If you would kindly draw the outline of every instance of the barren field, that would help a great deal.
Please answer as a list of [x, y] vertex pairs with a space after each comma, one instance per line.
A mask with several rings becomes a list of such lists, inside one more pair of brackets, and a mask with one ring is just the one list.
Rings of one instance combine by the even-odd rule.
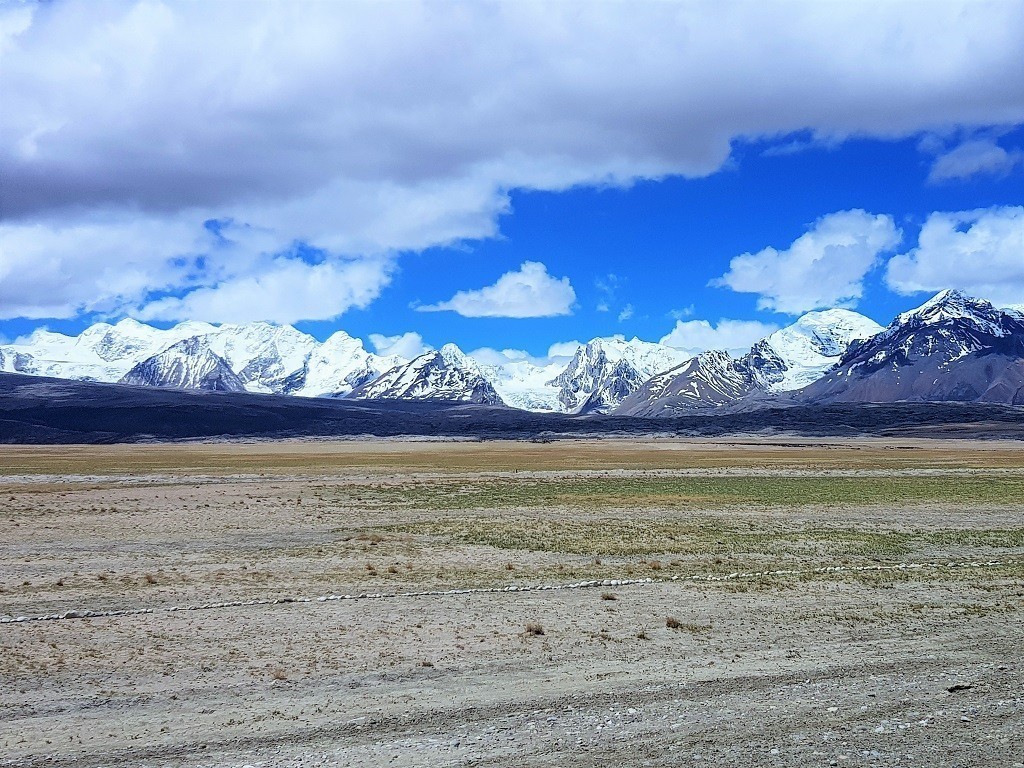
[[0, 766], [494, 766], [517, 765], [1024, 766], [1024, 447], [1020, 443], [922, 440], [632, 440], [535, 442], [364, 441], [0, 448]]

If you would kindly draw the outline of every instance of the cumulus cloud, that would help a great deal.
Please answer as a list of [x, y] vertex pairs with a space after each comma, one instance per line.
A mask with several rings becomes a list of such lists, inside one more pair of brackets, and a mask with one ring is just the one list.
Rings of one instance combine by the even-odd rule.
[[694, 356], [711, 349], [724, 349], [735, 355], [746, 353], [753, 344], [778, 329], [777, 325], [760, 322], [728, 319], [720, 319], [716, 326], [705, 320], [677, 321], [673, 330], [661, 339], [659, 343], [682, 350]]
[[407, 332], [403, 334], [387, 336], [380, 334], [373, 333], [369, 335], [369, 339], [377, 354], [383, 356], [397, 355], [410, 360], [434, 349], [425, 343], [418, 332]]
[[390, 278], [390, 261], [369, 259], [337, 260], [316, 264], [309, 264], [293, 259], [275, 259], [258, 272], [230, 279], [213, 286], [196, 289], [181, 297], [165, 297], [145, 304], [133, 313], [142, 320], [181, 320], [188, 319], [242, 323], [260, 320], [269, 320], [281, 323], [294, 323], [310, 317], [334, 317], [353, 307], [365, 307], [378, 295], [381, 288]]
[[899, 293], [935, 292], [947, 288], [956, 288], [999, 304], [1015, 304], [1024, 302], [1024, 206], [1008, 206], [962, 212], [937, 212], [930, 215], [922, 227], [916, 248], [891, 258], [888, 263], [885, 278], [888, 285]]
[[755, 254], [745, 253], [732, 259], [727, 273], [709, 284], [740, 292], [758, 294], [758, 308], [792, 314], [797, 314], [818, 308], [855, 305], [863, 290], [863, 278], [878, 262], [880, 254], [897, 246], [901, 236], [891, 216], [871, 214], [858, 209], [825, 215], [783, 251], [768, 246]]
[[1024, 164], [1024, 152], [1019, 149], [1012, 149], [1008, 151], [991, 138], [984, 138], [965, 141], [952, 149], [939, 155], [933, 164], [927, 180], [933, 183], [957, 179], [963, 179], [978, 175], [1006, 176], [1019, 165]]
[[632, 318], [634, 314], [634, 309], [631, 304], [627, 304], [618, 314], [618, 321], [623, 322]]
[[[240, 300], [252, 295], [254, 260], [291, 275], [310, 271], [299, 263], [285, 270], [280, 255], [299, 240], [333, 257], [375, 257], [494, 234], [512, 188], [559, 191], [580, 184], [627, 184], [637, 179], [711, 174], [728, 161], [732, 141], [807, 131], [814, 140], [904, 136], [937, 126], [1020, 123], [1019, 86], [1004, 73], [1021, 70], [1024, 6], [1015, 2], [918, 4], [794, 2], [764, 7], [746, 2], [618, 4], [504, 2], [452, 5], [424, 2], [171, 3], [158, 0], [60, 1], [0, 6], [4, 109], [0, 112], [1, 240], [8, 285], [20, 287], [6, 315], [55, 316], [170, 297], [197, 290], [196, 306], [229, 309], [210, 292], [225, 284], [249, 285], [235, 294]], [[68, 254], [65, 241], [39, 272], [25, 252], [41, 252], [74, 228], [93, 230], [102, 253], [131, 255], [125, 274], [111, 274], [111, 260]], [[233, 221], [260, 235], [260, 243], [220, 250], [203, 241], [202, 223], [211, 219]], [[135, 216], [147, 219], [149, 256], [136, 246]], [[344, 305], [317, 300], [304, 313], [311, 320]], [[353, 285], [341, 291], [358, 305], [370, 294]], [[321, 270], [337, 276], [352, 265], [341, 261]]]
[[567, 277], [559, 278], [551, 277], [542, 263], [527, 261], [522, 264], [519, 270], [503, 274], [494, 285], [476, 290], [459, 291], [450, 300], [433, 305], [417, 306], [417, 311], [453, 311], [465, 317], [497, 317], [520, 318], [548, 317], [571, 314], [576, 295]]

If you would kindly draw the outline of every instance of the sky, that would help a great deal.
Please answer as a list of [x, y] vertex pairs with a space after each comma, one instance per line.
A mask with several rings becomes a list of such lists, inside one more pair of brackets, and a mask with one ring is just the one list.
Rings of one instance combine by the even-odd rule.
[[378, 351], [409, 355], [444, 343], [543, 359], [596, 336], [620, 334], [690, 350], [743, 348], [808, 311], [832, 307], [855, 309], [883, 324], [942, 289], [955, 287], [1004, 305], [1024, 303], [1024, 3], [1016, 2], [456, 2], [212, 2], [0, 0], [0, 337], [11, 341], [41, 327], [74, 334], [93, 323], [130, 317], [165, 328], [181, 320], [289, 323], [322, 339], [342, 328]]

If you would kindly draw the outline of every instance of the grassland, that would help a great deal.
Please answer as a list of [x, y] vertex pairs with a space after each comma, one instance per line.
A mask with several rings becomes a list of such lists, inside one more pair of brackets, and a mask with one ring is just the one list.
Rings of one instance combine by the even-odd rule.
[[[1024, 712], [1019, 650], [1024, 639], [1024, 449], [1008, 443], [843, 441], [776, 444], [755, 441], [605, 441], [552, 443], [297, 443], [0, 449], [0, 616], [28, 616], [86, 609], [137, 611], [129, 616], [0, 624], [0, 768], [38, 766], [453, 765], [640, 765], [700, 754], [719, 765], [776, 764], [764, 745], [780, 744], [788, 765], [857, 764], [942, 764], [963, 739], [972, 738], [974, 765], [1011, 765], [1024, 759], [1015, 737]], [[584, 588], [403, 597], [422, 590], [558, 586], [589, 579], [650, 581]], [[316, 597], [367, 593], [392, 597], [320, 602]], [[310, 602], [247, 606], [245, 601], [298, 597]], [[957, 700], [947, 689], [962, 678], [973, 686]], [[225, 604], [195, 612], [174, 607]]]

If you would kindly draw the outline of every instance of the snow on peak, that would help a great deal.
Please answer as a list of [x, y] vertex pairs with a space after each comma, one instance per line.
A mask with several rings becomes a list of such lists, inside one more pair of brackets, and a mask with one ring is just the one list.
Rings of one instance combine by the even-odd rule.
[[882, 327], [866, 316], [843, 308], [806, 313], [792, 324], [771, 334], [754, 346], [747, 358], [768, 391], [788, 391], [798, 389], [812, 382], [837, 363], [853, 341], [869, 338], [882, 331]]
[[428, 352], [426, 355], [435, 357], [435, 359], [440, 359], [445, 365], [470, 369], [477, 372], [478, 367], [475, 361], [470, 358], [454, 343], [446, 343], [435, 353]]
[[924, 324], [933, 324], [949, 320], [964, 319], [970, 320], [989, 315], [996, 310], [991, 303], [985, 300], [972, 297], [958, 290], [948, 289], [939, 292], [916, 309], [899, 314], [893, 324], [903, 325], [916, 320]]
[[943, 290], [916, 309], [898, 315], [885, 331], [887, 337], [899, 335], [908, 327], [918, 327], [951, 324], [968, 328], [973, 331], [1001, 338], [1006, 334], [1004, 323], [1012, 314], [1006, 311], [998, 309], [989, 301], [973, 297], [956, 290]]
[[424, 353], [406, 364], [397, 366], [356, 388], [350, 396], [357, 399], [445, 400], [500, 405], [504, 402], [475, 361], [468, 357], [455, 344], [446, 344], [439, 350]]

